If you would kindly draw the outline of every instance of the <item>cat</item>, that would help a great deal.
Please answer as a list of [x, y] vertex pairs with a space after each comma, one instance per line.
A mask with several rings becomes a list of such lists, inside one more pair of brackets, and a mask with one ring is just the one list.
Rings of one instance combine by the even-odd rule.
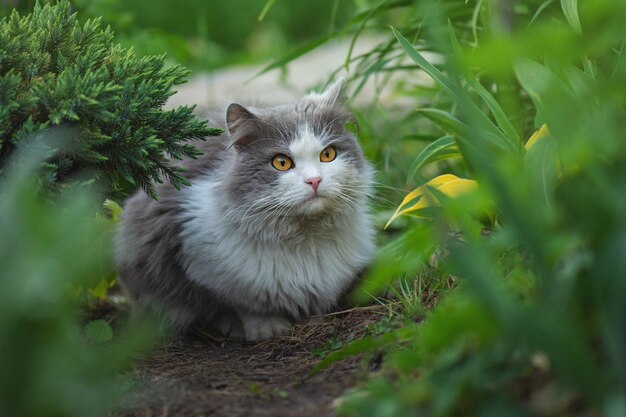
[[368, 205], [374, 171], [346, 124], [355, 118], [345, 103], [342, 82], [337, 82], [320, 93], [313, 92], [292, 103], [270, 106], [245, 107], [235, 103], [229, 105], [223, 121], [209, 120], [225, 129], [221, 136], [208, 138], [197, 146], [204, 153], [197, 158], [181, 161], [191, 185], [178, 191], [170, 184], [157, 185], [157, 202], [140, 191], [127, 200], [116, 236], [116, 259], [120, 282], [133, 305], [161, 308], [168, 325], [181, 329], [198, 324], [211, 326], [226, 336], [256, 341], [289, 334], [294, 324], [313, 316], [330, 312], [367, 266], [375, 249], [375, 232]]

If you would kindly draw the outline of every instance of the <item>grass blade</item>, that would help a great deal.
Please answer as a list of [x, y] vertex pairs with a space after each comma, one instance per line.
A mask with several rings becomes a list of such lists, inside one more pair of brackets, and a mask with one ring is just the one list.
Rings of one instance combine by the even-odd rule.
[[440, 109], [434, 108], [424, 108], [416, 110], [421, 114], [436, 124], [447, 133], [452, 135], [461, 136], [471, 128], [450, 113]]
[[578, 34], [582, 35], [582, 29], [579, 18], [577, 7], [577, 0], [561, 0], [561, 6], [563, 10], [565, 17], [569, 24], [572, 29]]
[[410, 172], [409, 179], [414, 178], [420, 169], [424, 166], [431, 163], [442, 160], [461, 156], [454, 137], [446, 135], [427, 145], [418, 156], [414, 162]]
[[535, 13], [529, 22], [527, 26], [527, 27], [531, 26], [533, 22], [537, 19], [546, 8], [554, 2], [554, 0], [545, 0], [537, 9]]
[[462, 101], [462, 93], [460, 87], [449, 79], [434, 66], [423, 57], [406, 38], [403, 37], [394, 27], [391, 28], [401, 47], [413, 61], [442, 87], [442, 88], [459, 101]]
[[468, 84], [477, 92], [489, 108], [500, 128], [505, 134], [514, 148], [519, 148], [521, 141], [520, 136], [501, 107], [496, 100], [479, 81], [466, 67], [463, 63], [463, 55], [462, 50], [453, 28], [451, 21], [448, 21], [448, 25], [450, 34], [450, 39], [456, 60], [460, 64], [463, 75]]
[[409, 5], [411, 3], [404, 0], [400, 0], [400, 1], [384, 2], [358, 15], [357, 18], [362, 21], [352, 38], [344, 65], [346, 72], [348, 72], [354, 49], [357, 39], [365, 28], [369, 20], [383, 11], [387, 11], [397, 7], [404, 7]]
[[[409, 41], [400, 34], [396, 29], [392, 27], [392, 31], [403, 49], [411, 59], [425, 71], [430, 76], [449, 94], [454, 98], [460, 108], [466, 112], [469, 119], [481, 130], [480, 134], [474, 136], [476, 140], [487, 139], [491, 141], [500, 142], [496, 147], [507, 150], [513, 153], [517, 151], [517, 146], [514, 150], [511, 143], [483, 112], [471, 100], [461, 86], [446, 76], [420, 54]], [[478, 146], [482, 145], [477, 143]]]
[[533, 191], [536, 192], [537, 198], [549, 207], [553, 206], [554, 197], [559, 169], [559, 165], [557, 149], [555, 141], [550, 139], [544, 135], [530, 145], [524, 157], [527, 180], [532, 186]]
[[[434, 108], [424, 108], [417, 111], [435, 123], [447, 133], [454, 136], [463, 143], [472, 144], [473, 147], [478, 148], [482, 146], [486, 146], [490, 144], [497, 149], [502, 150], [506, 149], [506, 143], [503, 143], [499, 135], [495, 135], [490, 132], [479, 130], [464, 123], [448, 112]], [[486, 141], [483, 143], [475, 143], [477, 138]]]
[[276, 0], [268, 0], [262, 10], [259, 16], [258, 15], [258, 20], [259, 22], [263, 20], [266, 15], [272, 7], [275, 4]]

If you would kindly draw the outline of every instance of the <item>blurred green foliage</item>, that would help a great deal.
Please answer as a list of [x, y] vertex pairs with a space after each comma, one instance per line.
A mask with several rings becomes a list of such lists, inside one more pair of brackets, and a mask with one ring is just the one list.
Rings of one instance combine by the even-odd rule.
[[[354, 342], [325, 358], [322, 366], [353, 353], [386, 350], [385, 372], [345, 397], [338, 410], [343, 415], [374, 416], [459, 416], [464, 415], [505, 416], [626, 415], [626, 250], [624, 141], [626, 84], [622, 22], [626, 17], [624, 1], [469, 2], [451, 1], [383, 1], [357, 13], [340, 33], [351, 33], [356, 37], [390, 23], [395, 27], [378, 46], [359, 56], [347, 58], [358, 68], [350, 75], [358, 90], [365, 79], [385, 83], [395, 74], [395, 95], [411, 99], [420, 112], [392, 111], [382, 115], [393, 125], [391, 133], [371, 125], [375, 119], [362, 118], [366, 151], [377, 160], [392, 161], [378, 166], [385, 183], [409, 190], [442, 172], [478, 180], [479, 191], [455, 199], [438, 195], [442, 207], [429, 211], [430, 220], [406, 219], [391, 230], [360, 294], [378, 293], [395, 280], [415, 283], [416, 291], [430, 293], [438, 302], [422, 324], [405, 323], [404, 328]], [[526, 150], [523, 142], [544, 122], [551, 133]], [[421, 298], [404, 291], [398, 294], [403, 303], [419, 305]], [[490, 222], [476, 215], [489, 206], [496, 212]], [[460, 284], [453, 290], [442, 284], [451, 276]], [[425, 281], [435, 268], [440, 279]], [[385, 190], [385, 200], [394, 197]], [[424, 72], [432, 81], [424, 83]]]
[[146, 321], [123, 325], [119, 322], [114, 331], [106, 320], [98, 320], [83, 326], [75, 289], [79, 287], [91, 287], [110, 273], [112, 266], [110, 247], [112, 223], [93, 214], [100, 201], [83, 188], [71, 187], [60, 193], [55, 200], [43, 197], [33, 174], [47, 153], [44, 148], [34, 146], [12, 163], [0, 181], [0, 376], [0, 415], [15, 417], [71, 417], [100, 416], [115, 405], [132, 381], [122, 373], [128, 371], [132, 359], [145, 348], [156, 328]]
[[[110, 25], [116, 33], [118, 41], [126, 48], [132, 47], [138, 56], [167, 54], [168, 58], [196, 70], [207, 70], [234, 63], [249, 63], [268, 59], [278, 55], [298, 44], [314, 38], [324, 31], [329, 31], [345, 23], [352, 6], [350, 1], [327, 0], [300, 2], [277, 0], [260, 21], [261, 14], [268, 0], [213, 0], [209, 2], [198, 0], [171, 1], [167, 0], [74, 0], [70, 3], [81, 19], [102, 17], [104, 25]], [[23, 13], [32, 10], [36, 0], [15, 0], [4, 4], [0, 3], [0, 12], [9, 12], [14, 5]]]

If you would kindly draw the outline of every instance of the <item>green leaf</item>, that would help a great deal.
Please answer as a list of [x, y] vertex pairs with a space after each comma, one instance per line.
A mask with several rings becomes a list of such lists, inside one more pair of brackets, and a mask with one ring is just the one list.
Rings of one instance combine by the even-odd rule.
[[424, 358], [434, 357], [460, 341], [471, 336], [473, 343], [486, 344], [500, 332], [493, 316], [486, 310], [484, 306], [469, 294], [460, 289], [450, 294], [441, 301], [427, 318], [419, 331], [420, 341], [418, 347], [420, 353]]
[[392, 30], [400, 45], [407, 55], [418, 65], [446, 91], [455, 98], [461, 102], [463, 94], [459, 86], [448, 78], [433, 65], [426, 60], [414, 47], [411, 43], [398, 32], [395, 28], [391, 27]]
[[461, 68], [464, 78], [468, 83], [480, 96], [487, 105], [497, 122], [499, 127], [506, 135], [513, 146], [519, 148], [521, 141], [520, 136], [499, 104], [496, 100], [479, 81], [467, 67], [463, 63], [464, 57], [453, 27], [451, 21], [448, 21], [448, 25], [452, 47], [456, 60]]
[[554, 140], [550, 136], [546, 136], [535, 142], [527, 151], [524, 157], [525, 167], [525, 173], [527, 177], [527, 181], [531, 184], [531, 189], [536, 193], [536, 197], [545, 204], [549, 206], [553, 205], [554, 194], [558, 173], [559, 166], [557, 150], [557, 146]]
[[435, 123], [447, 133], [458, 135], [462, 135], [466, 133], [469, 128], [469, 126], [465, 124], [449, 112], [435, 108], [425, 108], [416, 110], [421, 114]]
[[446, 135], [440, 138], [426, 146], [415, 160], [410, 172], [409, 179], [414, 178], [422, 167], [428, 164], [438, 161], [451, 158], [460, 157], [460, 153], [454, 137]]
[[88, 289], [89, 294], [90, 294], [95, 298], [101, 300], [105, 299], [107, 295], [109, 289], [113, 284], [115, 280], [113, 279], [102, 279], [95, 287]]
[[541, 14], [548, 6], [554, 2], [554, 0], [545, 0], [537, 9], [528, 24], [528, 26], [531, 26], [532, 24]]
[[582, 29], [579, 18], [577, 7], [577, 0], [561, 0], [561, 6], [563, 10], [565, 17], [569, 24], [572, 29], [578, 34], [582, 34]]
[[111, 341], [113, 337], [113, 330], [109, 323], [103, 319], [99, 319], [90, 321], [85, 327], [85, 332], [89, 340], [97, 344], [101, 344], [106, 343]]
[[402, 136], [402, 140], [420, 141], [427, 142], [433, 142], [441, 137], [442, 136], [435, 134], [415, 133], [412, 133]]
[[368, 10], [365, 11], [355, 17], [354, 22], [360, 20], [362, 21], [352, 37], [344, 65], [345, 69], [348, 73], [354, 49], [357, 40], [366, 26], [369, 20], [382, 12], [398, 7], [408, 6], [411, 2], [405, 0], [382, 2]]
[[528, 94], [537, 109], [537, 115], [545, 119], [554, 117], [559, 114], [559, 109], [545, 102], [543, 96], [550, 97], [559, 94], [559, 100], [564, 103], [567, 102], [571, 105], [578, 102], [576, 98], [565, 84], [552, 72], [547, 67], [529, 59], [520, 59], [515, 63], [514, 68], [516, 76], [524, 89]]
[[[417, 111], [435, 123], [447, 133], [456, 137], [460, 147], [461, 152], [465, 158], [469, 149], [478, 152], [486, 146], [490, 146], [492, 149], [507, 150], [506, 146], [499, 136], [487, 131], [479, 130], [464, 123], [448, 112], [434, 108], [424, 108]], [[485, 141], [482, 143], [477, 143], [477, 140]]]
[[[468, 119], [477, 127], [471, 131], [477, 132], [479, 130], [478, 134], [473, 137], [477, 140], [488, 140], [497, 144], [498, 148], [505, 149], [513, 153], [517, 152], [518, 146], [511, 143], [493, 123], [472, 101], [468, 96], [465, 90], [456, 82], [446, 76], [433, 65], [428, 62], [414, 47], [410, 42], [399, 33], [396, 29], [392, 27], [392, 31], [403, 49], [411, 59], [440, 85], [446, 92], [452, 96], [459, 108], [463, 109]], [[475, 146], [482, 146], [479, 142]], [[463, 155], [467, 160], [467, 154]]]
[[264, 6], [259, 16], [258, 15], [258, 20], [259, 22], [263, 20], [266, 15], [272, 7], [276, 1], [277, 0], [268, 0]]
[[522, 87], [526, 90], [534, 104], [540, 111], [543, 107], [543, 103], [541, 99], [540, 93], [546, 90], [556, 78], [546, 67], [528, 59], [522, 59], [516, 63], [514, 68], [517, 77]]

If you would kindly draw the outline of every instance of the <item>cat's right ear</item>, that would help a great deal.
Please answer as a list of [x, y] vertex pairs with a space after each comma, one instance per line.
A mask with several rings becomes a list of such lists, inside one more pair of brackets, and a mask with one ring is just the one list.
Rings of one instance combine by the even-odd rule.
[[231, 146], [234, 146], [237, 150], [241, 150], [250, 144], [255, 138], [258, 132], [258, 125], [259, 119], [247, 109], [239, 104], [233, 103], [228, 106], [226, 113], [226, 124], [231, 137]]

